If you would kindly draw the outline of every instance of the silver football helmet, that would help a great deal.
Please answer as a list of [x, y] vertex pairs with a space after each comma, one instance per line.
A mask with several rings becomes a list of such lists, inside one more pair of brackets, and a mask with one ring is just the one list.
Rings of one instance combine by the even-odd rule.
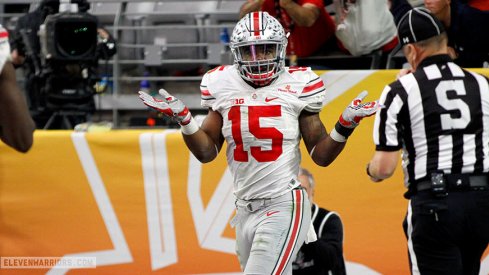
[[242, 78], [258, 86], [268, 85], [284, 69], [285, 62], [287, 39], [284, 29], [278, 20], [271, 16], [266, 12], [251, 12], [241, 19], [236, 25], [232, 33], [230, 40], [230, 47], [234, 57], [234, 62], [237, 64], [239, 72]]

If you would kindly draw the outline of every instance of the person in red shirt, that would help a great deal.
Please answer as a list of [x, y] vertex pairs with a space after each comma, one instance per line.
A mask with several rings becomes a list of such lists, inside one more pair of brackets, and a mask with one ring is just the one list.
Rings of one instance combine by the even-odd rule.
[[469, 0], [468, 3], [471, 7], [475, 8], [482, 11], [489, 11], [489, 1], [485, 0]]
[[288, 56], [307, 57], [321, 50], [330, 39], [334, 38], [335, 28], [335, 24], [332, 18], [325, 9], [323, 0], [249, 0], [242, 5], [240, 12], [240, 18], [250, 12], [259, 10], [268, 12], [272, 16], [278, 19], [286, 31], [290, 33], [289, 42], [287, 49]]

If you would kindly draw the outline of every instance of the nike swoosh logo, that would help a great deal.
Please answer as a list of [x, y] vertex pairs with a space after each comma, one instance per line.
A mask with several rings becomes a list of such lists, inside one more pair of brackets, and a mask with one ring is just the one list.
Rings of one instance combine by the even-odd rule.
[[266, 97], [265, 100], [265, 102], [269, 102], [272, 101], [276, 99], [278, 99], [278, 97], [274, 97], [270, 98]]
[[270, 211], [266, 213], [266, 216], [270, 216], [274, 214], [279, 213], [279, 211]]

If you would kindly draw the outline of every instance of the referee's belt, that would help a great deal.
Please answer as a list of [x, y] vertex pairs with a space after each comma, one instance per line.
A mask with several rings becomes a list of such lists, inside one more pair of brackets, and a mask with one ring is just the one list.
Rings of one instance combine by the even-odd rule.
[[[448, 191], [454, 191], [477, 190], [485, 190], [489, 189], [489, 175], [485, 174], [480, 175], [464, 174], [446, 174], [442, 177], [444, 177], [446, 187]], [[416, 190], [419, 191], [430, 190], [432, 187], [432, 182], [428, 180], [417, 182], [416, 186]]]

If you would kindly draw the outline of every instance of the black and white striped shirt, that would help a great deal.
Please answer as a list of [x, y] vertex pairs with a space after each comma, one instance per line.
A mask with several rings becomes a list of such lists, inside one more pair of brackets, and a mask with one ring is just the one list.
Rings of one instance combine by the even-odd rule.
[[415, 72], [404, 76], [391, 84], [385, 87], [379, 102], [385, 106], [376, 116], [374, 128], [374, 140], [377, 151], [395, 151], [403, 148], [403, 157], [402, 164], [404, 171], [406, 188], [415, 181], [427, 179], [432, 172], [443, 171], [447, 174], [478, 174], [489, 171], [489, 82], [487, 78], [478, 74], [464, 70], [458, 66], [446, 55], [438, 55], [424, 59]]

